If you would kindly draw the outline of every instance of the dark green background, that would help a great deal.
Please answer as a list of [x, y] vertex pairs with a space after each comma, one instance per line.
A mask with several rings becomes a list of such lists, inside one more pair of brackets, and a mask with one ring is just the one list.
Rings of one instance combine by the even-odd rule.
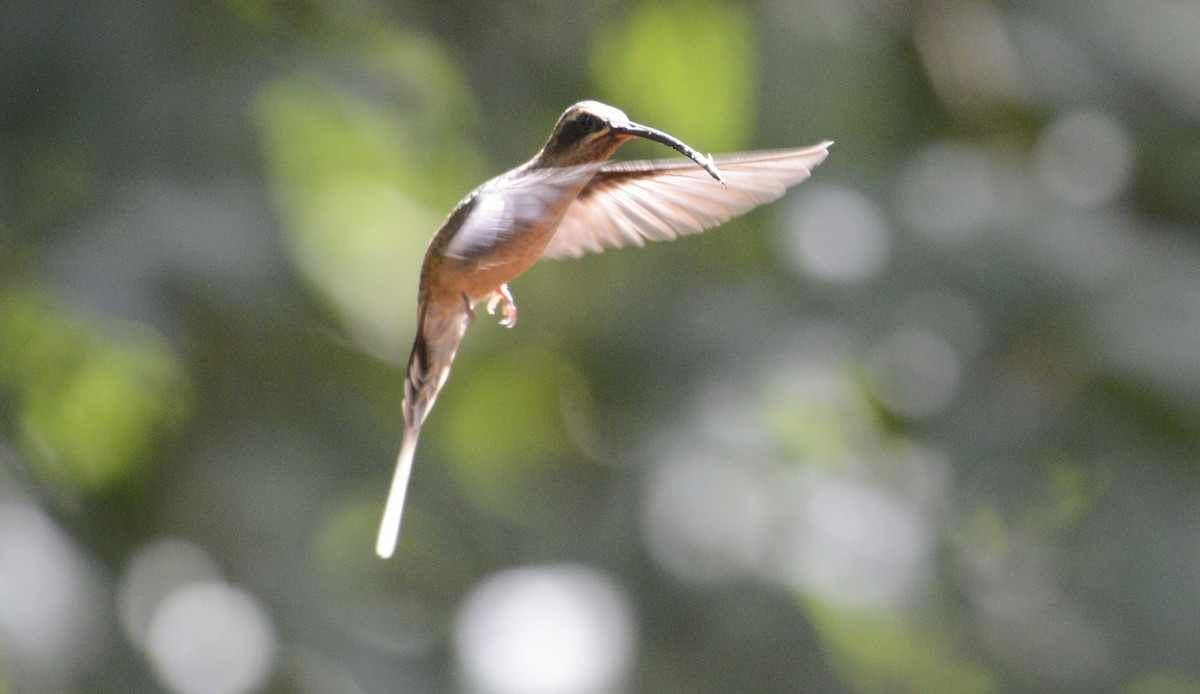
[[[617, 596], [630, 651], [617, 692], [1200, 692], [1200, 6], [1187, 0], [974, 2], [413, 2], [51, 0], [0, 4], [0, 692], [176, 692], [141, 630], [174, 591], [207, 580], [267, 630], [264, 692], [476, 691], [462, 628], [465, 599], [511, 568], [592, 577]], [[481, 313], [422, 437], [398, 557], [381, 563], [371, 549], [399, 438], [403, 367], [412, 340], [416, 278], [424, 246], [449, 208], [476, 184], [531, 157], [567, 104], [598, 98], [709, 153], [837, 141], [826, 164], [785, 199], [698, 238], [539, 266], [513, 284], [522, 320], [509, 332]], [[638, 142], [620, 157], [667, 157], [671, 151]], [[236, 641], [237, 623], [212, 628]]]

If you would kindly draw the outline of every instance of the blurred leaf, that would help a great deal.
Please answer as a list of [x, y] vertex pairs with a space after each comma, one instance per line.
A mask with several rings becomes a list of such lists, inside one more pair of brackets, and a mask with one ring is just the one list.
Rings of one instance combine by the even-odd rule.
[[368, 346], [381, 351], [398, 348], [412, 328], [414, 311], [403, 309], [415, 294], [417, 275], [426, 238], [414, 230], [436, 228], [437, 216], [399, 191], [393, 172], [403, 164], [402, 146], [386, 115], [325, 85], [294, 80], [277, 83], [262, 94], [258, 106], [260, 124], [265, 132], [278, 203], [285, 222], [285, 240], [292, 259], [309, 282], [335, 307], [351, 332]]
[[865, 393], [852, 377], [838, 369], [823, 377], [812, 375], [802, 379], [780, 376], [766, 383], [767, 398], [762, 408], [761, 417], [773, 439], [791, 459], [802, 461], [807, 466], [837, 466], [852, 458], [857, 459], [869, 457], [878, 449], [885, 431]]
[[78, 366], [89, 333], [82, 323], [53, 308], [48, 298], [13, 292], [0, 292], [0, 371], [0, 390], [18, 394], [47, 386], [59, 387]]
[[882, 612], [853, 612], [838, 610], [813, 600], [806, 600], [806, 608], [842, 679], [856, 692], [898, 692], [963, 694], [998, 691], [999, 686], [994, 675], [982, 666], [956, 655], [944, 639], [908, 625], [898, 616]]
[[460, 113], [472, 111], [457, 71], [435, 45], [411, 37], [382, 34], [363, 48], [363, 58], [384, 95], [371, 99], [317, 78], [289, 78], [276, 81], [261, 92], [255, 109], [285, 230], [286, 245], [300, 271], [333, 306], [355, 337], [375, 352], [400, 358], [413, 329], [418, 273], [426, 245], [452, 204], [479, 182], [480, 155], [462, 138]]
[[317, 603], [324, 606], [327, 619], [361, 639], [376, 642], [391, 650], [411, 650], [441, 636], [445, 624], [478, 568], [472, 555], [440, 517], [423, 512], [419, 504], [410, 504], [405, 510], [404, 525], [396, 557], [384, 562], [372, 550], [381, 512], [380, 498], [374, 494], [341, 502], [324, 518], [312, 540], [313, 569], [311, 586]]
[[628, 113], [633, 119], [667, 131], [704, 152], [734, 150], [746, 146], [753, 128], [757, 93], [757, 43], [750, 18], [740, 6], [711, 0], [691, 2], [644, 2], [634, 7], [623, 21], [606, 26], [596, 33], [590, 53], [591, 78], [606, 99]]
[[193, 407], [191, 386], [180, 362], [159, 337], [139, 326], [109, 322], [105, 333], [41, 300], [12, 294], [0, 296], [0, 360], [8, 367], [0, 372], [0, 391], [12, 392], [22, 443], [42, 475], [59, 484], [94, 492], [109, 488], [135, 475], [152, 460], [156, 446], [187, 419]]
[[1106, 489], [1107, 481], [1091, 467], [1086, 467], [1060, 460], [1054, 460], [1044, 463], [1048, 476], [1046, 493], [1050, 523], [1055, 526], [1069, 525], [1078, 521], [1088, 511], [1095, 506], [1097, 500]]
[[[509, 353], [473, 370], [472, 378], [455, 382], [452, 395], [440, 403], [443, 410], [434, 427], [449, 464], [470, 495], [488, 508], [518, 517], [533, 498], [546, 493], [538, 487], [562, 467], [563, 458], [580, 452], [571, 425], [580, 426], [579, 422], [568, 423], [564, 417], [564, 400], [569, 392], [583, 389], [582, 377], [572, 365], [557, 354], [539, 349], [529, 349]], [[579, 408], [574, 408], [573, 415], [580, 416]]]
[[396, 582], [431, 599], [437, 599], [439, 609], [450, 610], [456, 597], [466, 590], [466, 578], [474, 569], [471, 556], [440, 518], [425, 512], [419, 504], [409, 504], [405, 511], [401, 540], [397, 547], [398, 553], [394, 561], [382, 561], [371, 551], [382, 512], [379, 489], [372, 486], [369, 494], [336, 506], [320, 526], [313, 540], [313, 552], [325, 579], [332, 584], [331, 590], [354, 592], [376, 590], [381, 582]]

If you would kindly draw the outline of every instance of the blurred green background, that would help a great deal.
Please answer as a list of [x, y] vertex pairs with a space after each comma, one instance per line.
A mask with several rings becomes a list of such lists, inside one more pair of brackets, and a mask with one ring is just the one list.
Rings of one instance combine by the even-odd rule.
[[[614, 694], [620, 692], [1200, 692], [1200, 6], [1192, 0], [1017, 1], [759, 0], [555, 2], [50, 0], [0, 3], [0, 692], [472, 692], [484, 694]], [[481, 313], [421, 441], [398, 557], [383, 563], [371, 550], [400, 434], [403, 367], [414, 331], [416, 277], [425, 245], [450, 207], [477, 184], [531, 157], [568, 104], [598, 98], [709, 153], [837, 141], [827, 162], [785, 199], [697, 238], [538, 266], [514, 284], [522, 322], [509, 332]], [[664, 148], [634, 142], [620, 157], [674, 157]]]

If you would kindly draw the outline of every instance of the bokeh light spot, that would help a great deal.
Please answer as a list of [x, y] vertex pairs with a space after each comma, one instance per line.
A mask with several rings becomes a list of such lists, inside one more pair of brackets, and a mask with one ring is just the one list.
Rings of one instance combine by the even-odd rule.
[[940, 337], [920, 330], [902, 330], [883, 340], [875, 349], [870, 367], [871, 382], [875, 394], [887, 408], [898, 415], [919, 419], [937, 415], [952, 401], [957, 391], [961, 377], [960, 361], [955, 351]]
[[861, 282], [878, 274], [889, 260], [891, 246], [891, 232], [880, 208], [864, 195], [852, 189], [826, 186], [808, 190], [792, 208], [786, 244], [793, 262], [799, 269], [823, 281], [839, 284]]
[[462, 672], [470, 690], [479, 694], [597, 694], [614, 691], [629, 669], [635, 637], [634, 617], [624, 592], [602, 573], [576, 564], [509, 569], [488, 577], [469, 594], [461, 607], [455, 628], [455, 644]]
[[120, 621], [131, 641], [144, 649], [150, 623], [163, 598], [185, 585], [220, 578], [219, 568], [205, 550], [189, 542], [173, 538], [164, 538], [147, 544], [137, 550], [122, 575], [118, 585], [118, 605]]
[[[0, 650], [38, 662], [72, 669], [87, 652], [88, 645], [96, 636], [99, 594], [90, 570], [63, 533], [35, 508], [17, 503], [0, 503]], [[6, 660], [0, 656], [0, 670]]]
[[1091, 207], [1107, 203], [1124, 191], [1131, 177], [1134, 162], [1133, 145], [1123, 126], [1110, 115], [1095, 111], [1082, 111], [1069, 114], [1052, 122], [1043, 135], [1036, 153], [1037, 172], [1046, 187], [1065, 202], [1081, 207]]
[[769, 499], [752, 467], [716, 459], [698, 447], [681, 444], [681, 450], [654, 467], [648, 479], [642, 510], [644, 536], [650, 550], [667, 569], [684, 579], [704, 583], [731, 578], [756, 568], [762, 561], [771, 521]]
[[921, 586], [931, 550], [932, 536], [914, 501], [874, 486], [814, 476], [797, 508], [792, 534], [780, 568], [788, 582], [808, 594], [837, 605], [856, 608], [898, 607]]
[[257, 600], [241, 589], [219, 581], [190, 584], [171, 593], [161, 601], [149, 624], [146, 645], [151, 662], [165, 684], [180, 694], [240, 694], [257, 690], [273, 671], [278, 647], [272, 623]]
[[910, 228], [928, 238], [943, 241], [974, 236], [982, 226], [997, 216], [996, 176], [991, 162], [984, 152], [967, 146], [950, 143], [938, 143], [918, 151], [902, 168], [898, 186], [898, 206], [901, 217]]
[[916, 6], [914, 41], [932, 86], [947, 105], [963, 114], [981, 117], [1004, 104], [1020, 103], [1026, 100], [1026, 88], [1018, 57], [1012, 44], [1003, 14], [989, 2], [928, 2]]

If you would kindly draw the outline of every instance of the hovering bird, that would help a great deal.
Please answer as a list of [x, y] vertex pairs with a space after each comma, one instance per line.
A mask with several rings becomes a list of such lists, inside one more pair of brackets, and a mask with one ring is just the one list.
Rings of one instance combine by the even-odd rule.
[[[479, 186], [457, 205], [437, 231], [426, 252], [419, 280], [417, 333], [406, 373], [403, 438], [375, 549], [383, 559], [392, 556], [398, 538], [402, 509], [421, 426], [446, 380], [458, 346], [473, 319], [475, 306], [486, 299], [489, 314], [502, 304], [502, 326], [514, 327], [519, 312], [507, 285], [541, 258], [577, 257], [609, 247], [642, 246], [646, 240], [666, 240], [703, 231], [783, 195], [787, 188], [803, 181], [827, 157], [829, 142], [806, 148], [740, 153], [711, 159], [666, 133], [632, 122], [622, 111], [594, 101], [584, 101], [569, 107], [560, 118], [547, 142], [532, 160]], [[691, 160], [606, 162], [624, 142], [639, 137], [669, 146]]]

